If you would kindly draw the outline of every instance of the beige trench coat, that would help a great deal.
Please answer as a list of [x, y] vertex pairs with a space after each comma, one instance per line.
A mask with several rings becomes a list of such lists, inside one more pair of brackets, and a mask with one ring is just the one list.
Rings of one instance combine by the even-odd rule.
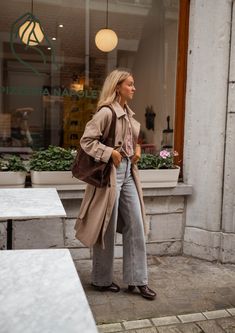
[[[80, 240], [84, 245], [89, 247], [93, 246], [96, 242], [100, 242], [104, 249], [104, 237], [108, 224], [110, 220], [116, 197], [116, 167], [113, 165], [110, 177], [110, 185], [103, 188], [97, 188], [88, 184], [86, 188], [84, 197], [82, 202], [77, 220], [75, 226], [76, 234], [76, 238]], [[106, 146], [99, 141], [100, 136], [107, 137], [112, 119], [112, 111], [107, 107], [102, 107], [87, 124], [83, 135], [80, 141], [81, 146], [86, 152], [97, 160], [107, 162], [111, 157], [113, 148]], [[122, 146], [127, 134], [128, 122], [126, 114], [119, 103], [115, 102], [111, 105], [116, 114], [115, 149], [119, 150]], [[147, 229], [145, 221], [145, 212], [141, 185], [137, 165], [132, 165], [132, 173], [137, 189], [140, 201], [145, 233], [147, 233]], [[134, 114], [128, 106], [127, 109], [132, 129], [133, 139], [133, 144], [134, 150], [136, 146], [140, 128], [140, 124], [133, 118]], [[119, 215], [117, 226], [117, 231], [122, 232], [123, 221]]]

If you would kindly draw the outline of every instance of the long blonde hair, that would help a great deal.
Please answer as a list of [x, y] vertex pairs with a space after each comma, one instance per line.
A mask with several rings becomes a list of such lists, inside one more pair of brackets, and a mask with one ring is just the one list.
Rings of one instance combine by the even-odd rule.
[[118, 94], [116, 90], [117, 85], [121, 84], [125, 79], [132, 75], [131, 73], [125, 70], [117, 69], [110, 72], [110, 73], [106, 78], [101, 91], [98, 103], [97, 104], [97, 109], [99, 109], [104, 105], [108, 105], [115, 101], [118, 97]]

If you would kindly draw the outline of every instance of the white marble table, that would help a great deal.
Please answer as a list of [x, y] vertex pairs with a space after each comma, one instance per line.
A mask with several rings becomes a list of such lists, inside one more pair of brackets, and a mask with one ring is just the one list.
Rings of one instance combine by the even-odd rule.
[[12, 249], [12, 220], [21, 220], [37, 218], [42, 218], [65, 217], [66, 213], [64, 209], [58, 194], [55, 188], [22, 188], [18, 189], [12, 188], [7, 189], [0, 189], [0, 222], [8, 222], [7, 231], [7, 249]]
[[97, 333], [97, 329], [82, 286], [68, 249], [51, 249], [49, 250], [22, 250], [0, 251], [0, 333]]

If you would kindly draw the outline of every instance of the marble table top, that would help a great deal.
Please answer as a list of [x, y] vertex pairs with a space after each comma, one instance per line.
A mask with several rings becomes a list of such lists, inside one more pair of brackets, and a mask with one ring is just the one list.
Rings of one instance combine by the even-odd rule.
[[92, 314], [90, 309], [82, 286], [68, 249], [50, 249], [48, 250], [22, 250], [0, 251], [0, 320], [1, 326], [0, 331], [3, 333], [76, 333], [98, 333]]
[[55, 188], [22, 188], [18, 189], [12, 188], [7, 189], [0, 189], [0, 221], [6, 221], [6, 219], [28, 219], [46, 217], [44, 218], [61, 217], [65, 217], [66, 213], [63, 206], [58, 194]]

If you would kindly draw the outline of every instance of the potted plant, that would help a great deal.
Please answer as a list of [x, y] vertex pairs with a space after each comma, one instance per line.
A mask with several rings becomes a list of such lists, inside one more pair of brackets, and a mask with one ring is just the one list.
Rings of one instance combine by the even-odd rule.
[[56, 146], [49, 146], [48, 148], [43, 150], [35, 151], [30, 159], [29, 164], [31, 179], [32, 187], [55, 187], [58, 189], [75, 189], [84, 188], [85, 184], [81, 181], [73, 177], [71, 171], [71, 167], [74, 160], [76, 151], [70, 149], [66, 149]]
[[11, 155], [7, 157], [1, 157], [0, 160], [0, 187], [3, 188], [7, 188], [11, 187], [22, 188], [25, 186], [25, 182], [27, 171], [26, 166], [23, 161], [19, 156], [13, 155]]
[[142, 154], [142, 155], [138, 163], [139, 173], [140, 171], [140, 177], [143, 187], [174, 187], [177, 185], [179, 174], [180, 168], [174, 164], [174, 156], [177, 156], [179, 154], [177, 152], [173, 152], [165, 149], [166, 150], [161, 150], [159, 154], [155, 155], [151, 154]]

